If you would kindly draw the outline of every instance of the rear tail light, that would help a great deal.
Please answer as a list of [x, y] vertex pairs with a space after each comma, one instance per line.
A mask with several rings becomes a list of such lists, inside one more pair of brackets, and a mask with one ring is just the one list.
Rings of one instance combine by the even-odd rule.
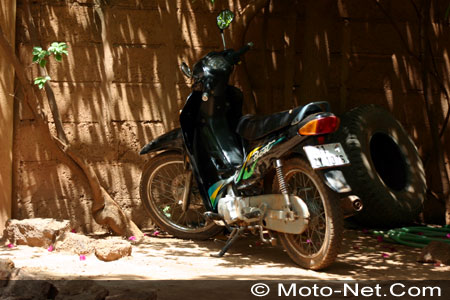
[[301, 135], [311, 136], [312, 135], [319, 135], [332, 133], [336, 131], [338, 129], [340, 122], [339, 118], [335, 116], [327, 116], [329, 117], [318, 118], [320, 119], [315, 119], [310, 121], [300, 128], [299, 127], [298, 133]]

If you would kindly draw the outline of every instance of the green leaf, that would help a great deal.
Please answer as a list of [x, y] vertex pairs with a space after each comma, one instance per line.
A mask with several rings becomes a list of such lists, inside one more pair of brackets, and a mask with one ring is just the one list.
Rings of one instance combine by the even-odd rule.
[[33, 58], [33, 63], [37, 63], [39, 59], [39, 56], [38, 55], [34, 55]]
[[45, 86], [45, 84], [46, 82], [51, 79], [49, 76], [44, 76], [46, 77], [36, 77], [34, 80], [34, 84], [38, 86], [40, 90], [41, 89]]
[[55, 59], [60, 62], [62, 61], [62, 55], [58, 53], [59, 54], [55, 54]]
[[40, 47], [33, 47], [33, 49], [32, 54], [34, 55], [38, 55], [42, 50], [42, 48]]
[[39, 65], [43, 68], [45, 68], [46, 64], [46, 60], [45, 59], [41, 59], [43, 60], [40, 60]]

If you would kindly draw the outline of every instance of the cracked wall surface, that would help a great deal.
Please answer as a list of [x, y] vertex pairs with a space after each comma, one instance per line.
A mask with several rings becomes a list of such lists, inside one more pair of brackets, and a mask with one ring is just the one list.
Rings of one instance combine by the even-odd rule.
[[[149, 156], [138, 156], [139, 150], [149, 141], [178, 126], [178, 114], [190, 90], [188, 81], [179, 70], [182, 60], [192, 66], [205, 52], [222, 50], [220, 36], [215, 25], [215, 17], [222, 8], [240, 11], [249, 1], [217, 1], [213, 7], [208, 1], [174, 0], [108, 0], [102, 9], [104, 24], [99, 16], [94, 0], [35, 0], [30, 2], [31, 12], [37, 25], [38, 38], [46, 48], [53, 41], [67, 42], [70, 54], [60, 64], [50, 60], [48, 68], [66, 132], [71, 143], [95, 168], [104, 187], [140, 227], [150, 225], [140, 200], [138, 188], [142, 168]], [[403, 124], [416, 143], [421, 153], [430, 153], [430, 139], [420, 81], [420, 65], [404, 45], [418, 51], [417, 15], [409, 0], [379, 1], [393, 17], [405, 41], [401, 40], [389, 20], [376, 6], [375, 1], [347, 0], [331, 1], [291, 0], [276, 0], [264, 11], [257, 15], [248, 29], [245, 41], [253, 41], [256, 47], [246, 55], [246, 63], [260, 113], [272, 113], [317, 100], [328, 100], [338, 114], [361, 104], [376, 103], [391, 111]], [[14, 145], [13, 214], [14, 218], [47, 217], [70, 219], [74, 227], [84, 231], [100, 230], [89, 214], [91, 198], [87, 188], [63, 165], [53, 156], [39, 139], [31, 113], [20, 101], [16, 101]], [[25, 0], [18, 0], [16, 46], [22, 62], [27, 65], [30, 78], [37, 76], [37, 68], [31, 64], [33, 46], [26, 20]], [[438, 21], [434, 26], [433, 46], [438, 70], [447, 89], [449, 84], [448, 27]], [[446, 97], [436, 89], [435, 95], [443, 105], [435, 110], [441, 125], [448, 109]], [[435, 14], [445, 13], [447, 1], [436, 1]], [[450, 145], [448, 132], [443, 138], [448, 162]], [[228, 41], [235, 30], [232, 24], [225, 34]], [[19, 89], [16, 95], [19, 100], [21, 96]]]

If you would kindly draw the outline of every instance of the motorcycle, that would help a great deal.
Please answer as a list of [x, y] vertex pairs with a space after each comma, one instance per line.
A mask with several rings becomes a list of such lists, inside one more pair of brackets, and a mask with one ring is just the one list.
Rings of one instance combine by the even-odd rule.
[[248, 231], [257, 235], [263, 243], [275, 244], [278, 240], [292, 260], [302, 267], [317, 270], [327, 267], [336, 259], [342, 238], [344, 216], [352, 215], [363, 207], [360, 199], [350, 194], [351, 190], [339, 168], [350, 163], [341, 144], [330, 140], [330, 134], [336, 131], [339, 125], [339, 118], [332, 113], [327, 102], [316, 102], [266, 116], [242, 115], [243, 96], [241, 91], [228, 83], [231, 73], [242, 57], [254, 44], [249, 43], [238, 50], [227, 49], [223, 32], [235, 18], [231, 11], [223, 10], [216, 19], [222, 36], [224, 51], [210, 52], [195, 64], [192, 71], [184, 62], [181, 66], [183, 73], [193, 81], [191, 93], [188, 97], [180, 114], [180, 127], [160, 136], [143, 147], [139, 154], [157, 153], [144, 166], [140, 184], [140, 195], [146, 211], [157, 226], [176, 237], [190, 239], [208, 239], [227, 229], [230, 233], [226, 244], [216, 256], [222, 257], [239, 236]]

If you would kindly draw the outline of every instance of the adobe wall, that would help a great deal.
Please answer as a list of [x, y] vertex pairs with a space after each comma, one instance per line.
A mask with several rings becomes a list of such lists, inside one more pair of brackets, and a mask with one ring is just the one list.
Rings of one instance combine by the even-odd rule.
[[[60, 65], [52, 61], [49, 66], [52, 82], [67, 134], [70, 140], [95, 168], [108, 191], [140, 227], [148, 226], [148, 221], [140, 202], [138, 189], [141, 169], [148, 157], [140, 157], [137, 152], [150, 140], [178, 125], [178, 114], [189, 91], [189, 83], [178, 70], [182, 60], [191, 65], [206, 52], [221, 49], [221, 40], [215, 25], [215, 16], [221, 9], [229, 6], [234, 11], [241, 9], [247, 1], [217, 1], [214, 7], [202, 0], [110, 0], [105, 16], [106, 30], [102, 35], [101, 21], [94, 8], [94, 0], [36, 0], [29, 6], [38, 25], [39, 38], [45, 46], [54, 41], [66, 41], [69, 46], [69, 55]], [[413, 55], [404, 49], [403, 42], [386, 17], [372, 1], [351, 0], [329, 1], [298, 1], [278, 0], [273, 2], [268, 14], [258, 14], [248, 31], [246, 40], [255, 42], [255, 48], [246, 57], [251, 83], [257, 96], [258, 109], [263, 113], [275, 112], [314, 100], [328, 99], [338, 113], [364, 103], [376, 103], [390, 110], [405, 126], [423, 154], [430, 142], [420, 82], [419, 66]], [[16, 130], [14, 137], [14, 199], [13, 214], [15, 218], [48, 217], [71, 219], [74, 227], [85, 231], [100, 230], [89, 214], [91, 197], [86, 188], [81, 185], [67, 167], [59, 163], [40, 141], [31, 115], [27, 108], [18, 102], [15, 118]], [[417, 15], [408, 0], [380, 1], [395, 19], [406, 43], [418, 49]], [[435, 50], [436, 62], [444, 84], [448, 90], [449, 78], [448, 42], [449, 27], [436, 23], [434, 29], [439, 39]], [[30, 63], [32, 46], [24, 16], [24, 0], [18, 0], [17, 47], [22, 61]], [[446, 137], [447, 163], [450, 146], [448, 129]], [[441, 11], [446, 9], [446, 1], [437, 1]], [[36, 67], [30, 67], [30, 77], [37, 76]], [[439, 112], [441, 124], [446, 112]], [[233, 34], [233, 24], [227, 34]], [[444, 103], [446, 99], [436, 91]]]
[[[13, 121], [14, 95], [14, 72], [8, 63], [8, 59], [0, 49], [0, 146], [0, 232], [3, 231], [6, 220], [11, 217], [12, 197], [12, 170], [13, 136]], [[10, 44], [14, 46], [15, 32], [16, 0], [7, 0], [0, 3], [0, 24]]]

